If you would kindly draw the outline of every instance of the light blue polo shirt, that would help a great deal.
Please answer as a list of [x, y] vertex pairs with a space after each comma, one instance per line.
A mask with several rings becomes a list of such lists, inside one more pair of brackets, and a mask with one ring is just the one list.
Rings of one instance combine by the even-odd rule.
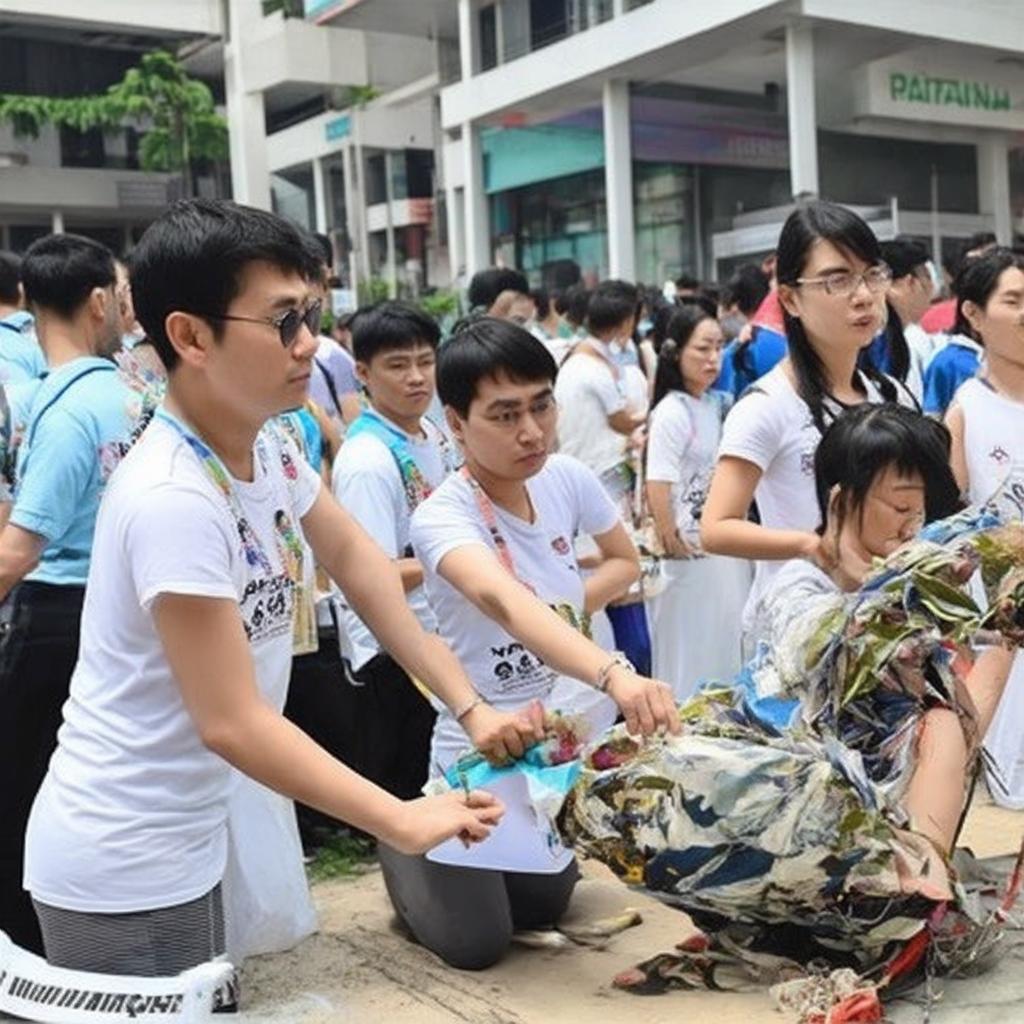
[[80, 357], [52, 371], [41, 383], [33, 401], [23, 440], [17, 450], [15, 471], [16, 483], [10, 522], [47, 539], [39, 566], [25, 579], [59, 585], [86, 584], [96, 519], [102, 493], [111, 474], [130, 448], [141, 413], [141, 399], [123, 381], [112, 361], [97, 357]]
[[47, 364], [34, 330], [34, 318], [28, 312], [18, 311], [0, 319], [0, 383], [10, 383], [38, 378], [47, 372]]

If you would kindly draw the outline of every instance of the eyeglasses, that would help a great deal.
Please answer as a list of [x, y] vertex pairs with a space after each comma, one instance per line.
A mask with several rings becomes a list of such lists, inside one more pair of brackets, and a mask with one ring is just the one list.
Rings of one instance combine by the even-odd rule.
[[885, 290], [892, 281], [892, 271], [886, 264], [880, 263], [859, 274], [846, 271], [837, 271], [815, 278], [797, 278], [795, 284], [800, 285], [809, 285], [822, 286], [828, 295], [848, 296], [854, 293], [863, 282], [871, 293], [877, 294]]
[[315, 338], [320, 332], [322, 321], [322, 302], [318, 300], [313, 302], [304, 310], [292, 308], [277, 316], [268, 318], [206, 313], [198, 314], [206, 318], [225, 321], [235, 321], [265, 324], [277, 329], [282, 346], [288, 348], [293, 344], [303, 323]]
[[[518, 409], [506, 409], [484, 418], [501, 428], [508, 431], [518, 430], [522, 422], [523, 412]], [[538, 399], [527, 407], [528, 414], [536, 421], [545, 421], [557, 411], [557, 402], [553, 395], [548, 395]]]

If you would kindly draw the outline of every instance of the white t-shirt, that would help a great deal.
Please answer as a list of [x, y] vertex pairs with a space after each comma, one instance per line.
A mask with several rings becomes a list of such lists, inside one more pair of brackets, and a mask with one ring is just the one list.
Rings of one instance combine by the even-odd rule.
[[[479, 693], [500, 710], [511, 711], [522, 707], [535, 698], [547, 699], [559, 675], [481, 611], [437, 573], [445, 554], [468, 545], [481, 545], [494, 555], [495, 546], [470, 485], [459, 473], [449, 477], [412, 515], [412, 545], [424, 568], [426, 593], [437, 617], [439, 633], [455, 653]], [[618, 523], [617, 511], [594, 474], [574, 459], [558, 453], [549, 457], [542, 470], [526, 482], [536, 519], [530, 524], [495, 505], [497, 525], [509, 548], [518, 577], [532, 587], [539, 598], [549, 605], [566, 603], [579, 613], [584, 601], [584, 586], [573, 545], [577, 533], [601, 535]], [[432, 775], [447, 768], [469, 745], [468, 737], [446, 709], [436, 722], [432, 746]]]
[[[820, 516], [814, 483], [814, 457], [821, 435], [813, 420], [810, 409], [797, 392], [781, 364], [757, 381], [734, 406], [725, 420], [718, 456], [734, 456], [756, 465], [762, 473], [754, 493], [762, 525], [768, 528], [812, 532], [819, 526]], [[769, 581], [785, 563], [781, 561], [757, 561], [750, 598], [744, 612], [744, 628], [749, 634], [755, 605]], [[865, 376], [859, 374], [866, 402], [879, 403], [884, 401], [876, 386]], [[893, 380], [901, 404], [913, 404], [908, 392]], [[840, 412], [838, 405], [826, 399], [826, 407], [834, 416]]]
[[979, 504], [991, 498], [1015, 468], [1024, 469], [1024, 404], [998, 393], [980, 379], [973, 377], [960, 386], [952, 403], [962, 410], [964, 429], [964, 451], [967, 468], [969, 501], [973, 504]]
[[226, 864], [228, 797], [234, 780], [231, 765], [203, 745], [170, 668], [152, 616], [153, 599], [168, 593], [230, 599], [238, 603], [248, 637], [257, 684], [270, 703], [283, 703], [292, 657], [294, 587], [283, 556], [320, 489], [320, 478], [281, 433], [268, 428], [256, 439], [253, 482], [232, 481], [241, 521], [175, 426], [158, 414], [113, 476], [99, 512], [82, 620], [80, 656], [72, 679], [57, 748], [31, 813], [26, 839], [25, 886], [41, 902], [76, 911], [108, 913], [140, 911], [170, 906], [198, 898], [220, 881]]
[[[362, 432], [344, 442], [334, 465], [332, 475], [332, 489], [337, 499], [392, 560], [403, 556], [409, 544], [410, 511], [400, 471], [393, 455], [384, 442], [370, 432]], [[454, 467], [451, 445], [435, 425], [425, 418], [421, 421], [424, 437], [407, 436], [409, 452], [431, 489], [436, 489]], [[380, 652], [380, 645], [368, 628], [346, 602], [342, 594], [335, 597], [347, 640], [344, 652], [355, 671]], [[424, 588], [420, 586], [407, 594], [409, 605], [426, 631], [436, 632], [436, 619], [428, 603]]]
[[612, 429], [608, 422], [609, 417], [626, 409], [629, 403], [625, 375], [620, 370], [617, 375], [605, 361], [593, 355], [580, 352], [570, 356], [559, 371], [555, 386], [555, 394], [559, 408], [558, 434], [559, 450], [580, 460], [599, 476], [620, 465], [626, 460], [628, 438]]
[[720, 392], [705, 392], [699, 399], [679, 390], [666, 395], [655, 408], [649, 422], [646, 475], [648, 480], [670, 483], [676, 525], [679, 535], [691, 546], [700, 547], [699, 528], [700, 520], [715, 465], [728, 396]]

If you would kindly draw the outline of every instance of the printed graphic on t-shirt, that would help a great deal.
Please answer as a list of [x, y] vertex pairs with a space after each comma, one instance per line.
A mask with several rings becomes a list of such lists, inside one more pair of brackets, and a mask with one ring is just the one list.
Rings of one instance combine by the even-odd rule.
[[491, 672], [495, 688], [502, 695], [514, 695], [522, 691], [538, 692], [544, 689], [550, 689], [554, 682], [554, 674], [545, 664], [516, 640], [506, 645], [490, 647]]
[[[250, 579], [245, 589], [240, 608], [247, 639], [252, 644], [274, 639], [284, 634], [290, 635], [292, 631], [292, 616], [295, 582], [287, 573], [281, 572], [272, 576], [258, 576]], [[249, 551], [244, 534], [250, 529], [243, 519], [238, 524], [240, 537], [248, 561]], [[283, 510], [276, 513], [283, 516]]]
[[990, 460], [1001, 466], [1010, 462], [1010, 454], [1000, 445], [996, 445], [989, 453]]

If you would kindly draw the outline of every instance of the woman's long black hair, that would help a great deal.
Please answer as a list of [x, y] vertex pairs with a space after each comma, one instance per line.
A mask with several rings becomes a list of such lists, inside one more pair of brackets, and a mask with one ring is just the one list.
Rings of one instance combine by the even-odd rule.
[[[916, 273], [927, 264], [929, 257], [927, 249], [920, 243], [908, 238], [898, 238], [881, 244], [882, 258], [892, 271], [894, 281]], [[901, 382], [905, 383], [910, 369], [910, 352], [900, 317], [892, 303], [887, 302], [887, 322], [884, 330], [886, 347], [889, 359], [889, 369], [892, 375]]]
[[[787, 218], [780, 235], [777, 253], [776, 276], [779, 285], [797, 286], [797, 281], [803, 274], [811, 246], [821, 238], [869, 265], [878, 264], [881, 260], [880, 244], [868, 224], [854, 212], [838, 204], [825, 201], [813, 201], [800, 206]], [[828, 411], [825, 401], [832, 396], [822, 360], [811, 344], [800, 319], [791, 315], [783, 308], [783, 313], [789, 356], [797, 383], [797, 391], [808, 406], [813, 420], [819, 431], [824, 432]], [[884, 399], [891, 402], [896, 400], [897, 394], [894, 384], [870, 364], [860, 370], [875, 383]], [[859, 388], [856, 371], [851, 385]]]
[[694, 303], [681, 306], [675, 309], [665, 325], [663, 338], [659, 347], [655, 373], [652, 403], [652, 410], [671, 391], [686, 391], [685, 382], [680, 367], [680, 355], [692, 337], [696, 329], [703, 321], [716, 319], [702, 305]]

